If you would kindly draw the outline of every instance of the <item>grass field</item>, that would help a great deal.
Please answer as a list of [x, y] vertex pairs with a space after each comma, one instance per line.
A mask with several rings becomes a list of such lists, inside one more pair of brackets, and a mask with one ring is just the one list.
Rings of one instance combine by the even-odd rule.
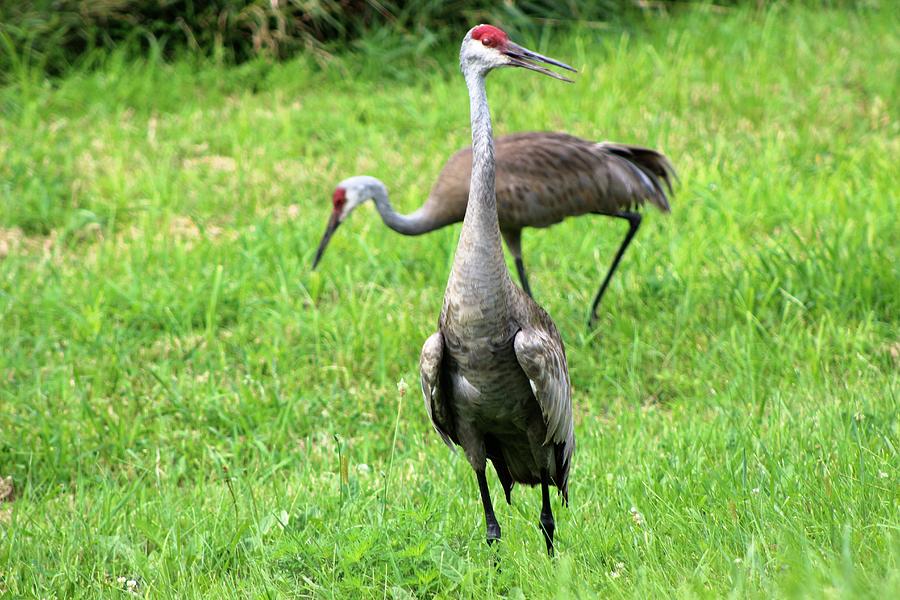
[[419, 58], [411, 48], [366, 46], [321, 68], [309, 60], [224, 67], [198, 60], [134, 62], [112, 54], [100, 68], [47, 84], [23, 65], [0, 98], [0, 477], [11, 477], [15, 492], [0, 503], [0, 597], [115, 597], [130, 591], [149, 597], [694, 597], [896, 597], [900, 592], [900, 327], [900, 235], [897, 185], [900, 139], [897, 12], [883, 1], [881, 9], [858, 13], [780, 8], [761, 13], [692, 11], [622, 30], [587, 30], [524, 41], [581, 69], [573, 87], [525, 72], [497, 72], [488, 80], [496, 133], [548, 129], [659, 147], [673, 159], [681, 178], [670, 217], [651, 212], [606, 297], [597, 331], [586, 331], [587, 305], [625, 227], [598, 216], [526, 233], [524, 247], [535, 294], [558, 323], [567, 345], [574, 390], [577, 441], [568, 510], [555, 499], [558, 556], [548, 560], [538, 531], [539, 491], [517, 487], [510, 508], [492, 479], [502, 533], [498, 570], [487, 546], [475, 479], [465, 460], [448, 452], [427, 422], [417, 386], [417, 354], [436, 322], [459, 227], [418, 238], [401, 238], [382, 227], [372, 206], [358, 210], [338, 232], [318, 272], [309, 269], [337, 181], [352, 174], [369, 173], [388, 181], [395, 205], [406, 212], [421, 203], [447, 155], [468, 141], [468, 104], [453, 45]]

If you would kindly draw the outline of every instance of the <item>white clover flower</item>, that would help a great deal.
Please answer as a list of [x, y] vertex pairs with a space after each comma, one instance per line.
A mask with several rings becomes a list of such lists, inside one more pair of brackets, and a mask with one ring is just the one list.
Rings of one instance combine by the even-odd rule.
[[632, 506], [630, 509], [630, 513], [633, 521], [637, 526], [643, 526], [645, 522], [644, 516], [638, 510], [636, 506]]

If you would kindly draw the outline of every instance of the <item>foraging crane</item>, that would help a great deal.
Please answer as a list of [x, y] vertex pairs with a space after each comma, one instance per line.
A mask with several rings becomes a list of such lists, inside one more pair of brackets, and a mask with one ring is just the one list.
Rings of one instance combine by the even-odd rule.
[[[546, 227], [560, 222], [567, 217], [594, 214], [627, 219], [629, 228], [592, 303], [589, 324], [595, 320], [599, 304], [620, 261], [641, 223], [641, 214], [636, 209], [648, 202], [666, 213], [670, 210], [666, 189], [670, 192], [674, 171], [667, 158], [655, 150], [609, 142], [594, 142], [558, 132], [531, 132], [502, 136], [496, 139], [496, 191], [500, 230], [514, 260], [523, 289], [532, 296], [521, 251], [521, 232], [524, 227]], [[391, 205], [385, 184], [373, 177], [359, 176], [348, 178], [338, 184], [333, 195], [333, 211], [314, 258], [313, 269], [317, 266], [334, 232], [355, 208], [367, 200], [373, 199], [385, 225], [403, 235], [420, 235], [463, 220], [466, 209], [472, 165], [472, 149], [465, 148], [452, 156], [446, 163], [421, 208], [409, 215], [398, 214]]]
[[567, 79], [537, 64], [541, 62], [574, 71], [572, 67], [515, 45], [501, 29], [481, 24], [468, 32], [461, 45], [460, 62], [470, 96], [473, 149], [473, 166], [468, 203], [439, 320], [439, 330], [426, 340], [420, 356], [420, 375], [426, 409], [435, 429], [452, 449], [454, 444], [460, 445], [476, 474], [484, 511], [488, 544], [500, 538], [501, 531], [493, 510], [485, 472], [487, 459], [493, 463], [509, 503], [513, 484], [541, 485], [542, 501], [540, 524], [549, 554], [553, 553], [554, 524], [548, 487], [555, 484], [567, 504], [570, 461], [575, 446], [570, 384], [563, 342], [550, 316], [511, 280], [503, 255], [496, 202], [494, 147], [485, 83], [486, 74], [495, 68], [512, 66], [530, 69], [563, 80]]

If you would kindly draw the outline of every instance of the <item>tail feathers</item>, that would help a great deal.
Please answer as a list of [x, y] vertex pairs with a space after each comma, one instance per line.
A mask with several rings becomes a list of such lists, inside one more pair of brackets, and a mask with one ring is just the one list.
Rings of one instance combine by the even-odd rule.
[[652, 149], [609, 142], [602, 142], [597, 146], [613, 155], [622, 158], [635, 173], [640, 181], [648, 188], [648, 197], [651, 202], [664, 212], [670, 212], [671, 208], [667, 196], [673, 194], [672, 182], [678, 178], [670, 161], [661, 153]]

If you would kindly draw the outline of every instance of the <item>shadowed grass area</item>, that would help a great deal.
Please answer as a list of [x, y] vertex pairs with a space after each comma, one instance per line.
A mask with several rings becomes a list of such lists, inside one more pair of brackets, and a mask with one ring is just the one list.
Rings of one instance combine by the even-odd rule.
[[381, 225], [373, 209], [359, 209], [338, 232], [317, 273], [309, 266], [327, 217], [333, 185], [347, 175], [367, 173], [387, 181], [397, 208], [410, 211], [423, 201], [446, 156], [468, 142], [468, 103], [452, 47], [420, 62], [364, 54], [337, 59], [327, 72], [305, 60], [228, 68], [190, 61], [134, 63], [112, 55], [97, 72], [75, 73], [51, 85], [26, 77], [0, 92], [0, 473], [13, 479], [13, 501], [0, 503], [0, 593], [15, 597], [116, 596], [128, 585], [151, 597], [595, 597], [890, 597], [900, 592], [898, 368], [900, 364], [897, 161], [899, 150], [896, 8], [859, 12], [776, 8], [764, 13], [691, 11], [623, 33], [588, 31], [549, 37], [533, 45], [580, 68], [572, 87], [522, 72], [496, 72], [488, 82], [496, 133], [546, 129], [657, 147], [672, 157], [681, 178], [670, 217], [650, 212], [606, 297], [597, 331], [585, 331], [586, 309], [625, 225], [590, 216], [524, 235], [534, 294], [554, 317], [567, 344], [575, 395], [577, 441], [568, 511], [555, 502], [559, 557], [548, 561], [538, 529], [539, 492], [517, 486], [511, 507], [496, 503], [504, 534], [498, 571], [486, 545], [475, 479], [462, 457], [450, 455], [427, 423], [417, 386], [417, 352], [435, 326], [459, 227], [418, 238], [400, 238]]

